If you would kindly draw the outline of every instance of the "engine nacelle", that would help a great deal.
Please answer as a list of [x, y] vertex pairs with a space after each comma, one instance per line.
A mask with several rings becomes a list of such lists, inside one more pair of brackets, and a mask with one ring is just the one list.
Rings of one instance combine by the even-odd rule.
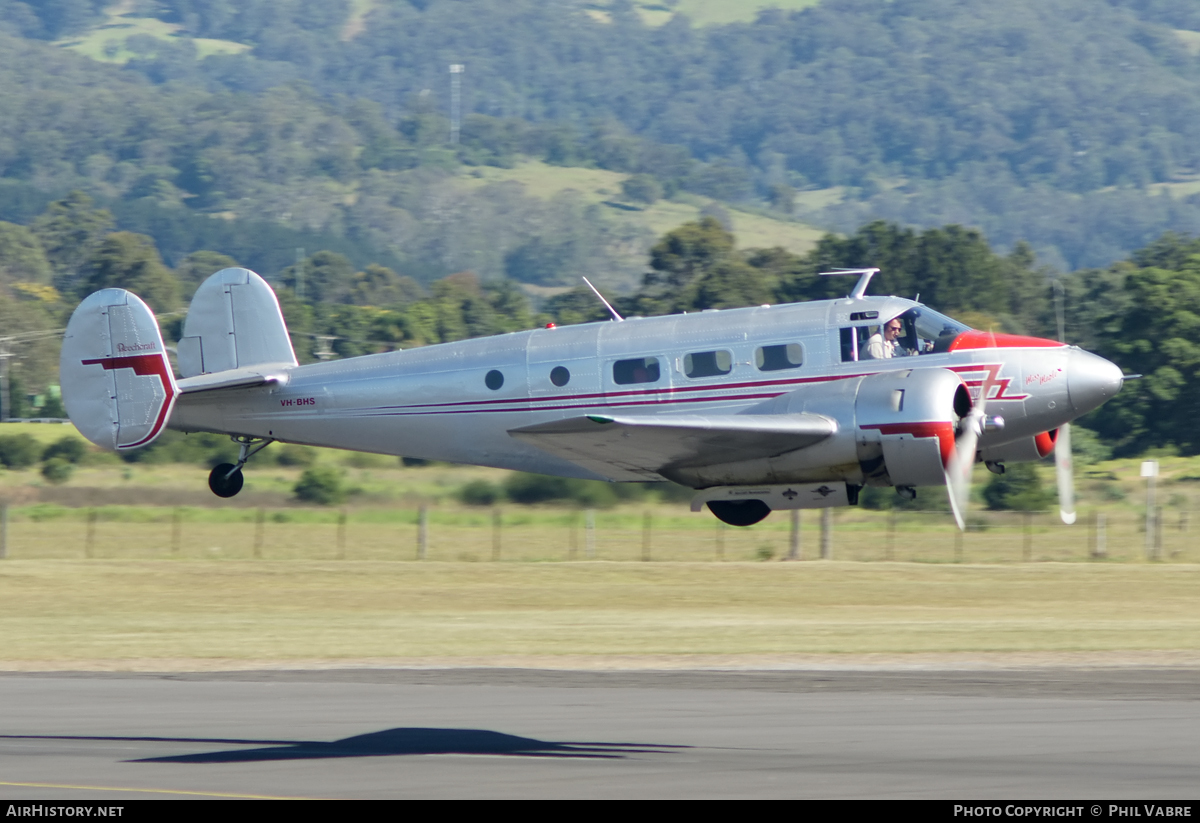
[[958, 375], [945, 369], [913, 369], [881, 373], [864, 378], [856, 399], [856, 417], [859, 458], [865, 482], [871, 485], [917, 486], [942, 485], [945, 481], [945, 468], [954, 452], [956, 430], [960, 420], [968, 413], [972, 405], [968, 389]]
[[1034, 436], [1003, 444], [982, 449], [980, 455], [984, 462], [1033, 462], [1047, 457], [1053, 452], [1058, 436], [1058, 430], [1054, 429]]
[[706, 466], [673, 468], [667, 476], [678, 483], [700, 489], [722, 486], [768, 485], [843, 481], [850, 485], [909, 486], [943, 484], [945, 466], [953, 452], [958, 421], [972, 408], [969, 392], [959, 376], [946, 369], [926, 368], [901, 370], [809, 384], [759, 405], [751, 412], [771, 415], [816, 414], [838, 421], [837, 433], [815, 444], [772, 457]]

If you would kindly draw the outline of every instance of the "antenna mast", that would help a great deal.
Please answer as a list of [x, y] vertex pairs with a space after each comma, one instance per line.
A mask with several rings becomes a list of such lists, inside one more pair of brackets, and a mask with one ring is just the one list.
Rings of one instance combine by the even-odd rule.
[[586, 277], [581, 277], [582, 280], [604, 305], [614, 320], [619, 322], [625, 320], [601, 294], [597, 289]]

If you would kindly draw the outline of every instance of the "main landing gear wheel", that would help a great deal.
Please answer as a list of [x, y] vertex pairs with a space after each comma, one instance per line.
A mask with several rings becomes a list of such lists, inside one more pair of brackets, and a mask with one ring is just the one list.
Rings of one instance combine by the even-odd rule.
[[753, 525], [763, 520], [770, 514], [771, 510], [765, 502], [755, 499], [731, 501], [709, 501], [707, 505], [711, 512], [720, 520], [730, 525], [742, 527]]
[[213, 493], [222, 498], [231, 498], [241, 491], [244, 481], [242, 470], [248, 459], [274, 441], [272, 438], [264, 438], [235, 435], [230, 438], [239, 445], [239, 456], [236, 464], [223, 463], [215, 467], [210, 473], [208, 482]]
[[243, 487], [244, 479], [241, 469], [232, 464], [222, 463], [215, 467], [210, 473], [208, 480], [210, 488], [215, 495], [224, 498], [229, 498], [238, 494]]

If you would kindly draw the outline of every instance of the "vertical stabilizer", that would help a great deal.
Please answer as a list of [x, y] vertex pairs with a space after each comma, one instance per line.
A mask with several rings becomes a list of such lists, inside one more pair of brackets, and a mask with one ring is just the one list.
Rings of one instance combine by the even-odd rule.
[[92, 442], [107, 449], [124, 450], [147, 445], [157, 438], [165, 427], [178, 393], [156, 319], [148, 306], [134, 294], [121, 289], [105, 289], [87, 297], [73, 313], [65, 333], [60, 362], [60, 376], [63, 400], [70, 418], [80, 432]]
[[278, 301], [271, 287], [257, 274], [244, 268], [228, 268], [214, 274], [202, 283], [192, 299], [177, 350], [180, 373], [184, 378], [236, 369], [265, 366], [294, 367], [297, 363]]

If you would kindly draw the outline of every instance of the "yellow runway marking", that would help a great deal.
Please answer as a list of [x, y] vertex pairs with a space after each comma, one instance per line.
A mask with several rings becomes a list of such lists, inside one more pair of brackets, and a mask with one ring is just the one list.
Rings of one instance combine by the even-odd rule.
[[0, 781], [0, 786], [67, 789], [106, 791], [118, 791], [177, 795], [204, 796], [241, 799], [284, 800], [312, 799], [299, 797], [227, 793], [211, 791], [196, 791], [123, 787], [92, 786], [63, 784], [43, 783], [8, 782]]

